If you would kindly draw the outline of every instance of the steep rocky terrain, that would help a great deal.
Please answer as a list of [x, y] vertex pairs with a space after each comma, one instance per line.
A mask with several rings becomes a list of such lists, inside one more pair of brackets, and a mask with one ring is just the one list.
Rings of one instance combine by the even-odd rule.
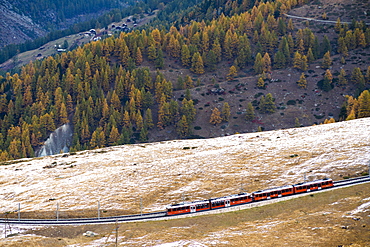
[[10, 44], [14, 44], [21, 43], [34, 38], [40, 37], [46, 34], [46, 30], [39, 25], [35, 23], [32, 19], [25, 15], [22, 15], [17, 12], [12, 3], [6, 0], [0, 0], [0, 36], [0, 47]]

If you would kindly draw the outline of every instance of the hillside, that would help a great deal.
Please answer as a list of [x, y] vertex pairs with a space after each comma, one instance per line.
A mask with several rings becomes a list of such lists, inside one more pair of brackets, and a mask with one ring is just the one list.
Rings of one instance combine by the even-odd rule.
[[[67, 123], [73, 123], [74, 129], [71, 151], [77, 151], [124, 144], [185, 138], [207, 138], [242, 133], [310, 125], [370, 116], [369, 100], [370, 69], [368, 65], [370, 41], [370, 28], [362, 21], [326, 23], [287, 18], [285, 13], [307, 7], [322, 9], [318, 2], [304, 3], [300, 1], [280, 0], [259, 3], [251, 9], [245, 2], [225, 6], [224, 12], [214, 12], [214, 6], [200, 5], [193, 11], [188, 12], [183, 24], [159, 29], [147, 25], [147, 29], [138, 29], [137, 25], [150, 20], [143, 14], [143, 20], [135, 19], [136, 24], [128, 17], [119, 24], [135, 27], [131, 32], [122, 26], [110, 25], [93, 33], [67, 37], [63, 42], [68, 44], [78, 37], [95, 40], [73, 50], [44, 58], [41, 49], [46, 57], [52, 45], [48, 45], [28, 54], [28, 58], [42, 58], [21, 68], [21, 72], [0, 77], [0, 119], [1, 137], [4, 141], [0, 143], [0, 160], [8, 160], [34, 156], [53, 130]], [[200, 14], [205, 9], [216, 15], [211, 21], [189, 21], [187, 17]], [[333, 8], [328, 8], [327, 12], [322, 13], [323, 19], [331, 19]], [[356, 4], [360, 9], [365, 4]], [[164, 16], [159, 10], [158, 17]]]
[[30, 41], [44, 36], [49, 32], [68, 28], [74, 24], [77, 23], [89, 20], [102, 14], [110, 9], [122, 6], [119, 1], [107, 1], [103, 0], [99, 1], [81, 1], [77, 0], [71, 1], [36, 0], [32, 1], [16, 0], [15, 1], [1, 0], [0, 3], [0, 13], [2, 17], [0, 24], [0, 32], [7, 35], [1, 35], [0, 40], [0, 49], [6, 45], [23, 43], [26, 41]]
[[[178, 140], [163, 142], [120, 146], [68, 154], [16, 161], [0, 166], [0, 206], [3, 212], [14, 211], [21, 202], [22, 217], [54, 217], [56, 204], [60, 205], [60, 217], [96, 216], [96, 205], [99, 200], [103, 216], [140, 212], [139, 198], [142, 198], [144, 212], [163, 210], [166, 205], [184, 200], [196, 200], [227, 195], [245, 191], [250, 192], [265, 188], [297, 183], [303, 181], [304, 174], [311, 180], [329, 177], [335, 180], [364, 174], [368, 171], [370, 118], [308, 127], [257, 133], [241, 134], [218, 138], [201, 140]], [[282, 211], [272, 213], [274, 205], [257, 209], [258, 217], [245, 219], [235, 225], [231, 224], [212, 230], [218, 232], [207, 237], [201, 234], [193, 234], [189, 224], [203, 224], [186, 221], [175, 221], [168, 226], [165, 222], [149, 223], [141, 226], [149, 232], [139, 237], [141, 233], [133, 234], [124, 231], [130, 224], [121, 226], [125, 238], [120, 246], [140, 246], [144, 243], [151, 243], [150, 246], [182, 240], [190, 246], [191, 239], [205, 246], [230, 243], [235, 246], [245, 241], [244, 234], [249, 235], [249, 228], [253, 226], [265, 230], [253, 236], [259, 236], [270, 227], [281, 233], [288, 228], [277, 229], [276, 226], [283, 227], [285, 218], [290, 225], [294, 220], [284, 215], [276, 216], [284, 212], [284, 207], [288, 207], [301, 218], [307, 220], [305, 226], [298, 224], [296, 230], [308, 237], [300, 240], [303, 246], [308, 246], [313, 242], [317, 246], [328, 246], [324, 243], [349, 243], [345, 239], [353, 234], [355, 230], [351, 219], [346, 220], [342, 215], [357, 217], [368, 210], [368, 185], [359, 185], [355, 196], [352, 189], [343, 189], [328, 193], [332, 196], [328, 198], [323, 195], [313, 196], [309, 205], [318, 205], [308, 210], [302, 203], [310, 198], [279, 204]], [[73, 233], [91, 229], [101, 233], [113, 228], [108, 226], [99, 227], [78, 227], [74, 230], [69, 227], [53, 227], [27, 232], [48, 237], [50, 243], [54, 243], [52, 238], [62, 238], [70, 243], [81, 241], [86, 244], [72, 246], [95, 246], [93, 241], [87, 238], [81, 238]], [[185, 228], [178, 237], [149, 234], [154, 228], [163, 227], [165, 233], [178, 224]], [[33, 239], [37, 242], [38, 237], [22, 235], [2, 241], [8, 247], [19, 238], [26, 242]], [[312, 232], [311, 228], [327, 237], [315, 242], [307, 231]], [[327, 215], [327, 227], [313, 221], [319, 219], [315, 215]], [[361, 217], [360, 226], [364, 224], [363, 231], [367, 231], [368, 217]], [[352, 230], [347, 231], [339, 230], [342, 224], [350, 224]], [[215, 221], [222, 216], [205, 216], [198, 219], [207, 221], [212, 217]], [[282, 246], [287, 239], [276, 239], [276, 246]], [[334, 232], [324, 234], [330, 227], [334, 227]], [[340, 239], [338, 230], [347, 237]], [[356, 243], [364, 243], [362, 238], [358, 238]], [[347, 207], [341, 206], [343, 202], [348, 202]], [[300, 213], [299, 207], [303, 207], [304, 214]], [[17, 217], [16, 212], [8, 217]], [[234, 217], [232, 213], [225, 217]], [[271, 246], [263, 244], [253, 246]]]

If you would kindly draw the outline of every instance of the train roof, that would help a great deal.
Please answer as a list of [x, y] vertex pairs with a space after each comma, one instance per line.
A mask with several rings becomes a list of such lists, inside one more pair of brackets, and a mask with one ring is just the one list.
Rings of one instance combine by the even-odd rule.
[[219, 201], [227, 199], [231, 199], [243, 197], [252, 195], [249, 193], [238, 193], [240, 194], [236, 194], [222, 197], [217, 198], [213, 198], [211, 199], [212, 203], [214, 201]]
[[270, 192], [282, 190], [287, 189], [291, 189], [294, 187], [291, 185], [286, 185], [284, 186], [272, 188], [267, 189], [254, 192], [252, 193], [255, 194], [264, 193], [268, 193]]
[[333, 180], [329, 178], [326, 178], [322, 179], [311, 181], [300, 183], [293, 185], [294, 186], [301, 186], [314, 184], [330, 181], [331, 181]]
[[187, 202], [179, 203], [168, 206], [167, 208], [174, 208], [188, 206], [203, 204], [210, 202], [208, 201], [210, 200], [198, 200], [200, 201]]

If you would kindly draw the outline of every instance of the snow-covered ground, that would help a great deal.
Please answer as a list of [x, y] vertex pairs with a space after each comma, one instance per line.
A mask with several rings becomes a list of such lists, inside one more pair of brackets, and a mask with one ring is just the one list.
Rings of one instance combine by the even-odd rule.
[[250, 192], [260, 189], [302, 182], [305, 174], [309, 180], [330, 177], [336, 180], [343, 176], [359, 174], [367, 170], [370, 158], [370, 118], [302, 128], [233, 135], [219, 138], [196, 140], [179, 140], [112, 147], [101, 149], [85, 151], [72, 155], [59, 155], [30, 159], [25, 159], [21, 162], [0, 166], [0, 208], [4, 212], [17, 210], [19, 202], [21, 206], [21, 211], [54, 211], [58, 202], [61, 211], [85, 209], [95, 210], [99, 200], [102, 210], [116, 209], [140, 212], [140, 198], [143, 198], [144, 212], [163, 210], [169, 204], [184, 200], [195, 200], [238, 193], [242, 190]]

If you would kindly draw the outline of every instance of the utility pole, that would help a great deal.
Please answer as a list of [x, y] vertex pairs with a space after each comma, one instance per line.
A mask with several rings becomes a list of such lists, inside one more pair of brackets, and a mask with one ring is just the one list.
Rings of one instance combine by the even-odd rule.
[[140, 198], [140, 214], [142, 217], [142, 209], [143, 205], [142, 202], [142, 198]]
[[18, 203], [18, 221], [20, 221], [20, 209], [21, 211], [20, 203]]
[[100, 201], [98, 201], [98, 219], [100, 219]]
[[118, 219], [116, 219], [116, 239], [115, 246], [118, 247], [118, 227], [119, 229], [118, 223]]
[[304, 172], [304, 182], [306, 182], [307, 181], [306, 172]]
[[57, 203], [56, 216], [57, 222], [59, 219], [59, 203]]

